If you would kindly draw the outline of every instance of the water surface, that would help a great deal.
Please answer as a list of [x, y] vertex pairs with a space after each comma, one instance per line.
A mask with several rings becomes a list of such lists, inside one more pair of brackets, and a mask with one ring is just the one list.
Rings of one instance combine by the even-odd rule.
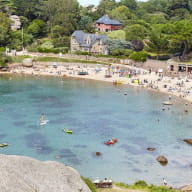
[[[92, 179], [110, 177], [114, 180], [131, 184], [137, 180], [144, 180], [149, 183], [162, 184], [162, 178], [165, 177], [169, 185], [180, 186], [184, 184], [188, 184], [192, 179], [192, 147], [184, 143], [182, 139], [192, 137], [192, 122], [191, 113], [185, 115], [183, 105], [179, 102], [163, 112], [161, 108], [162, 101], [167, 100], [168, 96], [163, 94], [121, 85], [115, 87], [111, 83], [92, 81], [80, 79], [74, 79], [50, 77], [43, 78], [37, 77], [13, 76], [0, 76], [0, 141], [11, 143], [9, 147], [0, 149], [1, 153], [22, 155], [29, 156], [42, 160], [51, 160], [58, 161], [76, 168], [82, 175]], [[169, 161], [168, 166], [161, 166], [156, 160], [157, 155], [163, 155], [167, 157]], [[39, 117], [41, 113], [45, 113], [46, 118], [51, 121], [47, 125], [43, 126], [38, 125]], [[113, 146], [108, 146], [104, 145], [104, 141], [114, 137], [118, 138], [118, 142]], [[73, 129], [74, 135], [68, 135], [61, 130], [64, 128]], [[157, 149], [152, 152], [146, 150], [147, 147], [154, 147]], [[95, 156], [95, 152], [102, 152], [100, 157]], [[122, 93], [129, 92], [126, 96]]]

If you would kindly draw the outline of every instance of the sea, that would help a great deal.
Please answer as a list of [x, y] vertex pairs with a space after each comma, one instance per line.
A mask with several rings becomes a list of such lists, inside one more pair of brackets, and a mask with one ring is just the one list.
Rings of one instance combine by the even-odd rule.
[[[169, 186], [178, 187], [188, 184], [192, 181], [192, 146], [183, 142], [183, 139], [192, 138], [192, 121], [190, 107], [187, 114], [184, 112], [185, 106], [183, 102], [175, 98], [171, 98], [174, 105], [165, 107], [165, 111], [162, 110], [162, 102], [168, 100], [168, 95], [140, 88], [124, 85], [119, 85], [115, 86], [111, 83], [91, 80], [55, 77], [47, 77], [16, 75], [2, 75], [0, 78], [0, 143], [10, 143], [8, 147], [0, 148], [0, 153], [4, 154], [28, 156], [43, 161], [57, 161], [73, 168], [77, 169], [82, 176], [90, 178], [91, 180], [109, 178], [117, 182], [123, 182], [127, 184], [132, 184], [139, 180], [144, 180], [149, 184], [162, 185], [163, 178], [165, 178]], [[164, 155], [168, 160], [167, 166], [162, 166], [156, 159], [160, 155]], [[39, 124], [39, 118], [42, 113], [49, 122], [41, 127]], [[119, 142], [109, 146], [103, 143], [113, 138], [117, 138]], [[63, 131], [64, 128], [72, 130], [74, 134], [68, 134]], [[153, 151], [147, 151], [148, 146], [156, 149]], [[95, 152], [100, 152], [98, 157]]]

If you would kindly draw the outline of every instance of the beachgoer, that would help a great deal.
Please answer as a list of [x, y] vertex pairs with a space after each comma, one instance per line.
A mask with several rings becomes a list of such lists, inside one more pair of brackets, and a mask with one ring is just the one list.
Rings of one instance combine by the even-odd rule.
[[169, 100], [171, 100], [171, 95], [169, 95]]
[[163, 183], [166, 187], [167, 184], [167, 180], [166, 182], [165, 178], [163, 178]]

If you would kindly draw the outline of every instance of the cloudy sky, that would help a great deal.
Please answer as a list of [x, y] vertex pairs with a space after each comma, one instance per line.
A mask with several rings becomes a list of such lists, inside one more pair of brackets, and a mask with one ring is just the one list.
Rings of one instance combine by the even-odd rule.
[[[98, 5], [100, 1], [101, 0], [78, 0], [78, 2], [82, 5], [86, 5], [91, 4]], [[145, 0], [139, 0], [142, 1], [147, 1]], [[117, 1], [118, 1], [119, 0], [117, 0]]]

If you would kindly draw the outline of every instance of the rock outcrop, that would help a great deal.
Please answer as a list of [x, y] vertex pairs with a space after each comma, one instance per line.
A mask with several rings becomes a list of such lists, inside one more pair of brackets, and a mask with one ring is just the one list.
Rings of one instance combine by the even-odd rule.
[[169, 160], [165, 157], [163, 156], [159, 156], [158, 155], [157, 160], [160, 164], [164, 166], [167, 165], [168, 161]]
[[190, 145], [192, 145], [192, 139], [184, 139], [183, 141]]
[[57, 162], [52, 161], [48, 161], [42, 162], [28, 157], [9, 155], [0, 155], [0, 181], [1, 179], [0, 186], [1, 192], [80, 192], [78, 191], [85, 192], [91, 192], [87, 186], [83, 181], [80, 176], [78, 172], [74, 169]]

